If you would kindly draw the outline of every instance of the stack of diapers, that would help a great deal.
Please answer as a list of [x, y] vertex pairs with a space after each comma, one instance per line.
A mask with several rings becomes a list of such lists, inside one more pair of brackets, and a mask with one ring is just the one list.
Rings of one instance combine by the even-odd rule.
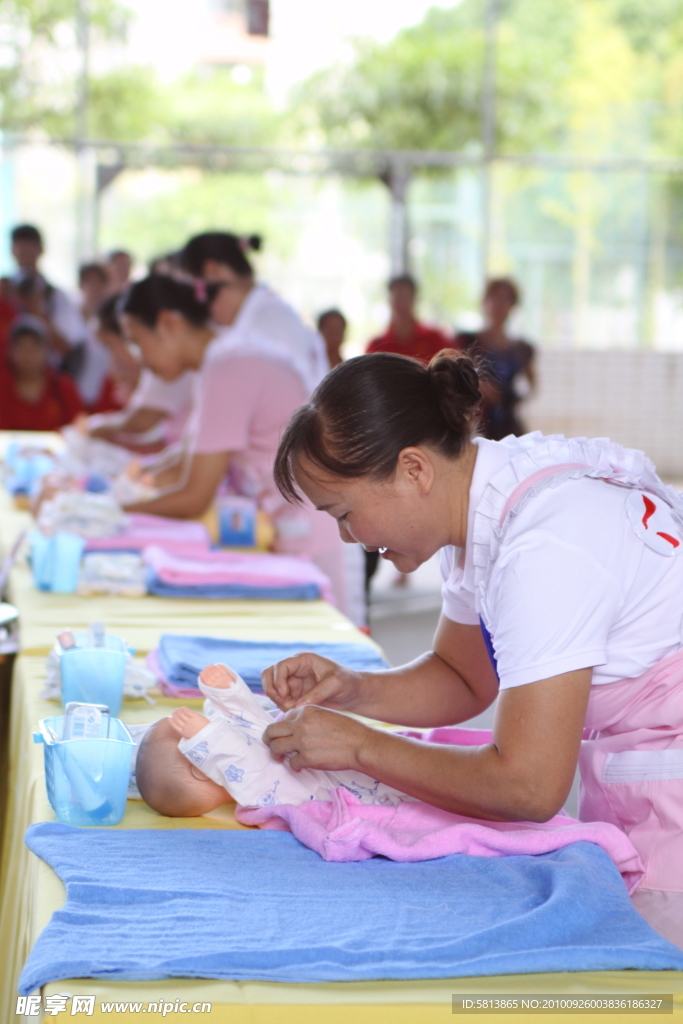
[[214, 550], [172, 550], [155, 544], [144, 549], [143, 557], [148, 567], [148, 589], [150, 593], [168, 597], [197, 598], [281, 600], [316, 600], [322, 598], [333, 602], [331, 586], [327, 577], [307, 558], [274, 554], [237, 552]]
[[369, 643], [329, 643], [248, 641], [197, 636], [162, 634], [157, 648], [148, 656], [147, 665], [156, 676], [163, 693], [177, 699], [201, 698], [198, 682], [199, 673], [210, 664], [226, 663], [245, 680], [250, 689], [257, 692], [261, 691], [261, 672], [274, 663], [305, 651], [310, 651], [360, 671], [374, 671], [387, 668], [388, 664], [379, 652]]
[[328, 863], [287, 833], [225, 830], [135, 830], [79, 829], [51, 822], [30, 826], [26, 840], [31, 850], [53, 868], [66, 885], [66, 905], [54, 914], [32, 950], [20, 979], [19, 992], [25, 995], [50, 982], [84, 977], [118, 981], [182, 977], [302, 983], [390, 979], [450, 978], [549, 972], [615, 970], [683, 970], [683, 952], [659, 936], [633, 908], [618, 870], [603, 848], [582, 841], [538, 856], [479, 857], [456, 854], [421, 863], [398, 863], [381, 858], [351, 864]]

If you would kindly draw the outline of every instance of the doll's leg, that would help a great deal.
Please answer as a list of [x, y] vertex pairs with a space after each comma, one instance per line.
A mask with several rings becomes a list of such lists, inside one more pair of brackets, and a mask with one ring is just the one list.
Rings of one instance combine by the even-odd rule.
[[190, 739], [209, 724], [209, 719], [204, 715], [194, 710], [184, 707], [175, 709], [170, 717], [171, 723], [182, 739]]

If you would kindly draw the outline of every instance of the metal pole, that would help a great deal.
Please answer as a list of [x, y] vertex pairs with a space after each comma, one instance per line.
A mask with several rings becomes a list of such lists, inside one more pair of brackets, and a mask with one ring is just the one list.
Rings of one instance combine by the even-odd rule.
[[482, 85], [481, 130], [483, 155], [482, 178], [482, 228], [481, 257], [483, 277], [487, 277], [490, 269], [491, 253], [492, 168], [496, 153], [496, 85], [497, 27], [500, 10], [500, 0], [485, 0], [484, 53]]
[[89, 0], [76, 0], [76, 32], [77, 44], [80, 56], [80, 68], [77, 86], [75, 110], [75, 145], [77, 161], [76, 236], [77, 257], [79, 262], [89, 255], [93, 241], [91, 227], [93, 218], [90, 207], [91, 178], [90, 157], [87, 146], [89, 134], [89, 88], [90, 66], [90, 19]]
[[389, 170], [386, 180], [391, 194], [390, 229], [390, 255], [391, 277], [408, 272], [408, 244], [409, 240], [407, 198], [407, 193], [410, 180], [410, 170], [400, 163], [394, 163]]

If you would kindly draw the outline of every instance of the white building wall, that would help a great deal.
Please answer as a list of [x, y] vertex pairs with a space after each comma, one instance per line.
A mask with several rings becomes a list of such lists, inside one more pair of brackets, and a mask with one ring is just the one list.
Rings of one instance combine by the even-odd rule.
[[661, 475], [671, 478], [683, 479], [683, 353], [646, 351], [538, 350], [539, 385], [537, 393], [524, 407], [523, 415], [527, 428], [573, 436], [607, 437], [625, 446], [642, 450], [652, 459]]

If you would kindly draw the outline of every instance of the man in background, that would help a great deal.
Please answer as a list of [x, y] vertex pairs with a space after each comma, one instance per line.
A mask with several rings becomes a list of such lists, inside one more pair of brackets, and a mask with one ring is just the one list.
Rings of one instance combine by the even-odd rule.
[[366, 349], [367, 353], [389, 352], [413, 357], [425, 365], [442, 349], [452, 347], [452, 343], [446, 335], [439, 330], [420, 323], [415, 316], [415, 310], [417, 295], [417, 285], [415, 280], [410, 274], [402, 274], [391, 279], [388, 286], [391, 319], [387, 331], [382, 335], [370, 341]]

